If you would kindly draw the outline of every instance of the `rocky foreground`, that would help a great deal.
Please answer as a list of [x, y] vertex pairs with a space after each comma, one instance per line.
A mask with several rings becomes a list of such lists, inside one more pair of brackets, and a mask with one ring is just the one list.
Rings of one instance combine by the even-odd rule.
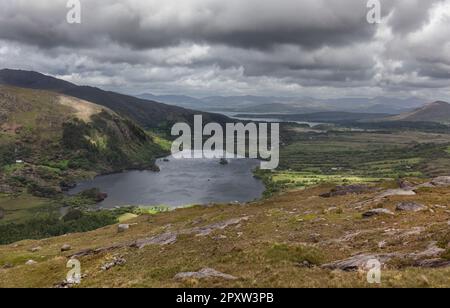
[[[358, 185], [337, 187], [323, 186], [300, 191], [288, 192], [270, 199], [250, 204], [187, 208], [151, 216], [144, 215], [121, 224], [82, 234], [75, 234], [38, 241], [25, 241], [0, 248], [0, 287], [236, 287], [450, 287], [450, 177], [440, 177], [428, 182], [385, 183], [376, 187]], [[67, 270], [66, 265], [69, 259], [78, 259], [81, 264], [82, 281], [78, 286], [65, 281]], [[382, 284], [368, 284], [369, 260], [377, 259], [382, 265]]]

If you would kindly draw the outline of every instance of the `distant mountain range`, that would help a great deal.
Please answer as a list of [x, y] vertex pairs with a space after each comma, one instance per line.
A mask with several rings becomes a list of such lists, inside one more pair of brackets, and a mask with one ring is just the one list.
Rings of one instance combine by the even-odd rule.
[[185, 122], [192, 123], [194, 114], [203, 114], [205, 121], [224, 123], [228, 121], [228, 118], [222, 115], [195, 111], [175, 106], [163, 104], [152, 100], [138, 98], [109, 91], [105, 91], [98, 88], [87, 86], [79, 86], [72, 83], [36, 72], [17, 70], [4, 69], [0, 71], [0, 84], [24, 88], [52, 91], [85, 100], [108, 108], [135, 121], [145, 128], [162, 128], [166, 129], [176, 122]]
[[238, 118], [261, 119], [278, 119], [283, 121], [300, 122], [340, 123], [347, 122], [373, 123], [390, 122], [432, 122], [444, 124], [450, 124], [450, 104], [442, 101], [437, 101], [416, 109], [393, 116], [385, 113], [370, 113], [348, 112], [339, 111], [327, 112], [318, 112], [303, 114], [257, 114], [247, 113], [237, 114], [234, 116]]
[[361, 120], [378, 121], [377, 119], [385, 121], [425, 121], [445, 123], [450, 123], [450, 105], [444, 102], [437, 102], [423, 106], [423, 100], [418, 98], [399, 99], [382, 97], [372, 98], [346, 98], [324, 99], [265, 96], [214, 96], [199, 98], [181, 95], [168, 95], [158, 96], [150, 94], [143, 94], [136, 97], [103, 90], [88, 86], [79, 86], [72, 83], [39, 73], [30, 71], [3, 69], [0, 73], [0, 84], [31, 89], [46, 90], [78, 98], [106, 107], [119, 114], [133, 120], [145, 128], [156, 128], [167, 129], [173, 124], [180, 121], [192, 123], [194, 114], [202, 114], [206, 122], [214, 122], [223, 123], [231, 121], [228, 117], [217, 113], [234, 114], [253, 114], [276, 115], [283, 114], [297, 121], [317, 121], [321, 122], [324, 117], [333, 120]]
[[317, 99], [309, 97], [286, 97], [264, 96], [215, 96], [199, 98], [181, 95], [163, 95], [159, 96], [147, 93], [138, 95], [139, 98], [160, 101], [165, 103], [183, 107], [212, 112], [243, 113], [257, 113], [302, 114], [319, 112], [336, 111], [363, 113], [372, 113], [397, 114], [410, 111], [423, 105], [423, 99], [413, 97], [405, 99], [400, 99], [384, 97], [368, 98], [348, 98], [326, 99]]

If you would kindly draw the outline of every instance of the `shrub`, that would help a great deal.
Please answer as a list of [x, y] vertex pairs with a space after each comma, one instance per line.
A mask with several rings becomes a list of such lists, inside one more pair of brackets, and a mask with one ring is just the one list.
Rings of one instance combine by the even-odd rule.
[[276, 262], [286, 261], [298, 263], [307, 262], [312, 265], [319, 265], [323, 263], [323, 257], [321, 253], [316, 249], [311, 247], [307, 247], [298, 245], [274, 244], [267, 252], [267, 257], [272, 260]]
[[37, 166], [36, 171], [37, 175], [41, 178], [47, 180], [53, 180], [58, 178], [60, 170], [58, 169], [53, 168], [44, 166]]
[[85, 137], [87, 135], [88, 129], [87, 125], [78, 120], [74, 120], [71, 122], [67, 122], [63, 124], [63, 132], [62, 143], [65, 148], [71, 150], [89, 149], [89, 144]]
[[72, 209], [62, 218], [64, 222], [72, 221], [81, 219], [83, 217], [83, 213], [81, 210], [77, 209]]
[[34, 196], [38, 197], [47, 198], [52, 198], [57, 196], [61, 193], [55, 187], [51, 187], [41, 186], [35, 183], [31, 183], [29, 184], [28, 185], [28, 192]]
[[450, 261], [450, 249], [447, 249], [447, 250], [442, 256], [443, 259]]
[[13, 145], [3, 145], [5, 146], [0, 146], [0, 167], [8, 165], [14, 163], [15, 151], [15, 149]]
[[438, 244], [438, 246], [443, 249], [447, 249], [450, 242], [450, 231], [448, 231], [439, 239]]
[[78, 195], [89, 200], [91, 200], [95, 203], [98, 203], [104, 200], [107, 196], [106, 194], [101, 192], [98, 188], [94, 188], [83, 191]]

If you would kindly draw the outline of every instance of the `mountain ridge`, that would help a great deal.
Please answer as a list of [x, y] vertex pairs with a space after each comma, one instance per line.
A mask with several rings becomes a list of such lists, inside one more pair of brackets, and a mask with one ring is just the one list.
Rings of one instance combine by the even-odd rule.
[[32, 71], [5, 69], [0, 70], [0, 84], [25, 88], [41, 90], [48, 90], [82, 99], [100, 105], [107, 107], [116, 112], [133, 120], [145, 128], [156, 128], [167, 129], [172, 125], [178, 122], [183, 122], [192, 123], [194, 115], [199, 114], [203, 115], [206, 121], [211, 122], [226, 123], [229, 119], [225, 116], [211, 113], [207, 113], [164, 104], [110, 91], [106, 91], [99, 88], [88, 86], [80, 86], [57, 78]]
[[219, 96], [195, 97], [183, 95], [156, 95], [149, 93], [143, 93], [135, 96], [146, 99], [152, 99], [179, 106], [207, 111], [217, 112], [238, 113], [252, 112], [257, 113], [309, 113], [329, 111], [339, 111], [363, 113], [378, 113], [397, 114], [415, 109], [423, 105], [423, 100], [416, 97], [401, 99], [385, 97], [362, 98], [342, 98], [320, 99], [309, 97], [287, 97], [265, 96], [246, 95], [238, 96]]
[[401, 114], [393, 117], [388, 118], [388, 120], [393, 121], [398, 121], [421, 122], [429, 122], [450, 123], [450, 104], [444, 101], [435, 101], [427, 104], [410, 112]]

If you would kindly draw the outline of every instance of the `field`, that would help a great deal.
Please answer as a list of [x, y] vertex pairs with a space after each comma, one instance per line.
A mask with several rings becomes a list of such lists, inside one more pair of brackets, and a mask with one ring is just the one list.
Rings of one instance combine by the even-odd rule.
[[347, 175], [322, 175], [311, 172], [310, 173], [306, 172], [284, 171], [278, 171], [273, 174], [272, 179], [274, 182], [284, 186], [285, 189], [305, 188], [322, 184], [348, 185], [357, 183], [362, 184], [371, 184], [378, 183], [382, 181], [388, 179], [379, 178], [363, 177]]
[[365, 181], [371, 181], [376, 178], [380, 179], [406, 177], [419, 177], [434, 176], [447, 173], [450, 162], [450, 155], [448, 151], [450, 140], [450, 134], [436, 133], [428, 133], [416, 131], [389, 131], [358, 132], [344, 131], [310, 132], [304, 133], [295, 128], [289, 127], [284, 130], [285, 146], [281, 148], [280, 171], [299, 171], [298, 177], [302, 177], [304, 173], [321, 176], [361, 178]]

